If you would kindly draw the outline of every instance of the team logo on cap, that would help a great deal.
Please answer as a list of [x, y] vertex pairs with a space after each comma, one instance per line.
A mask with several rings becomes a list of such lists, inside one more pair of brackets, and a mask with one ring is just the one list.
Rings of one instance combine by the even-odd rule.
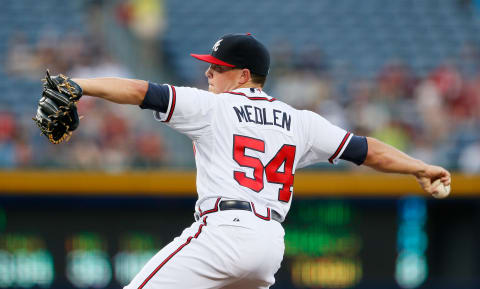
[[223, 39], [222, 39], [221, 39], [217, 41], [214, 45], [212, 49], [214, 50], [212, 51], [217, 51], [222, 40], [223, 42]]

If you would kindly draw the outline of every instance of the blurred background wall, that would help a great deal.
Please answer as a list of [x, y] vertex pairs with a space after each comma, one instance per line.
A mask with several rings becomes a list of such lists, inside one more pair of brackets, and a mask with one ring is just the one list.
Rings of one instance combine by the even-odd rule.
[[[296, 197], [286, 224], [286, 257], [274, 288], [480, 288], [480, 184], [480, 1], [472, 0], [340, 0], [255, 1], [145, 0], [42, 0], [3, 0], [0, 12], [0, 246], [0, 288], [115, 288], [126, 283], [144, 262], [190, 223], [195, 197], [193, 179], [194, 162], [191, 141], [153, 120], [151, 112], [132, 106], [118, 106], [86, 96], [80, 101], [81, 125], [68, 143], [53, 146], [39, 133], [32, 120], [41, 91], [41, 82], [45, 69], [73, 77], [117, 76], [206, 88], [204, 73], [207, 65], [190, 58], [189, 53], [209, 53], [214, 42], [223, 34], [250, 32], [266, 44], [272, 54], [272, 66], [265, 91], [297, 108], [316, 111], [332, 122], [359, 135], [373, 136], [425, 161], [446, 167], [455, 173], [452, 199], [439, 201], [421, 196], [412, 179], [400, 178], [385, 182], [384, 176], [374, 176], [369, 184], [358, 185], [361, 178], [372, 171], [342, 162], [338, 165], [319, 164], [308, 169], [314, 175], [304, 181], [298, 173]], [[339, 187], [325, 187], [332, 178], [342, 183]]]

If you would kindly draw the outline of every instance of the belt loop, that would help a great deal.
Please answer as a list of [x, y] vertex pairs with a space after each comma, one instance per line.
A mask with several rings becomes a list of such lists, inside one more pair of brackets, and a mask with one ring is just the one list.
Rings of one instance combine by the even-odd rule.
[[269, 221], [271, 220], [271, 215], [270, 208], [267, 208], [267, 216], [263, 216], [257, 213], [255, 209], [254, 203], [252, 201], [251, 203], [253, 211], [254, 214], [258, 217], [264, 220]]

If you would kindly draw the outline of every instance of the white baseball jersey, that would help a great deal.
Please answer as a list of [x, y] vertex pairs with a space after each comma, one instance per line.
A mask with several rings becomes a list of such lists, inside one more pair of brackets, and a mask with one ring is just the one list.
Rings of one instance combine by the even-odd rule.
[[[294, 174], [297, 167], [303, 167], [316, 162], [327, 161], [335, 163], [351, 139], [351, 134], [333, 125], [313, 112], [297, 110], [288, 105], [269, 96], [260, 90], [247, 88], [220, 94], [216, 94], [193, 88], [168, 86], [169, 103], [165, 113], [154, 112], [155, 118], [167, 124], [190, 137], [194, 144], [197, 169], [197, 187], [199, 198], [196, 205], [196, 211], [204, 214], [180, 235], [156, 254], [124, 289], [153, 289], [194, 288], [203, 289], [226, 288], [252, 288], [267, 289], [275, 282], [274, 275], [280, 267], [284, 251], [284, 231], [277, 219], [270, 218], [269, 213], [274, 210], [284, 218], [289, 210], [293, 193]], [[219, 210], [219, 199], [246, 201], [251, 202], [253, 212], [245, 210]], [[161, 99], [165, 101], [167, 92], [164, 86]]]
[[194, 88], [169, 86], [170, 98], [167, 113], [153, 112], [156, 119], [185, 134], [193, 140], [197, 170], [197, 187], [198, 197], [197, 208], [206, 200], [219, 197], [252, 202], [258, 207], [273, 209], [285, 217], [290, 207], [293, 193], [294, 176], [296, 169], [315, 163], [328, 161], [334, 164], [351, 139], [352, 134], [332, 124], [317, 114], [310, 111], [296, 109], [268, 95], [259, 89], [243, 88], [221, 94], [217, 94]]

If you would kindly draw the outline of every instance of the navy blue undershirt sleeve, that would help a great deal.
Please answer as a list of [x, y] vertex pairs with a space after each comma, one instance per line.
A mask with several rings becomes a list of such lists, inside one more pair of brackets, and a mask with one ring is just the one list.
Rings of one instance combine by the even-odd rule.
[[166, 113], [168, 108], [169, 102], [169, 90], [168, 85], [159, 85], [155, 83], [149, 82], [148, 89], [143, 101], [140, 105], [140, 108], [145, 109], [150, 109], [156, 111], [163, 112], [161, 113]]
[[356, 136], [354, 135], [345, 149], [340, 157], [340, 159], [346, 160], [354, 163], [358, 165], [360, 165], [365, 161], [367, 154], [368, 150], [368, 146], [366, 137], [360, 136]]

